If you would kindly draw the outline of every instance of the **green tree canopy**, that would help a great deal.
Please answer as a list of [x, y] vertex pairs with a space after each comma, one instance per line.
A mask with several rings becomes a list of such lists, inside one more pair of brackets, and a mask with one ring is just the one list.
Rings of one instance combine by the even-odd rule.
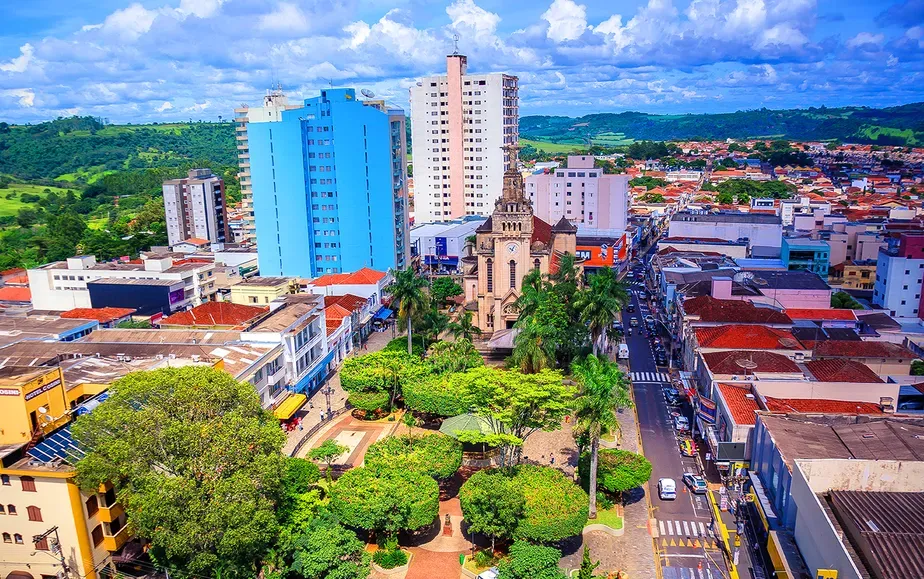
[[480, 470], [472, 475], [462, 486], [459, 493], [461, 507], [471, 532], [484, 534], [492, 538], [492, 548], [495, 538], [509, 538], [513, 536], [523, 512], [525, 500], [521, 490], [512, 476], [504, 476], [493, 470]]
[[484, 361], [481, 355], [475, 348], [471, 341], [463, 338], [451, 342], [447, 341], [441, 341], [433, 343], [428, 350], [426, 360], [437, 373], [460, 372], [477, 367], [484, 366]]
[[82, 489], [94, 491], [104, 482], [116, 482], [118, 500], [123, 504], [134, 532], [152, 543], [151, 555], [158, 564], [178, 567], [192, 573], [210, 575], [219, 573], [233, 577], [254, 577], [261, 560], [276, 535], [275, 501], [280, 498], [282, 481], [288, 468], [280, 450], [285, 439], [274, 417], [262, 409], [252, 385], [235, 381], [229, 374], [210, 368], [184, 367], [129, 374], [111, 385], [109, 398], [89, 414], [79, 418], [73, 428], [74, 437], [88, 453], [77, 464], [77, 480]]
[[864, 309], [863, 305], [861, 304], [848, 293], [841, 291], [837, 291], [831, 294], [831, 308], [860, 310]]
[[371, 571], [371, 555], [365, 551], [365, 544], [357, 538], [356, 534], [340, 525], [332, 515], [326, 514], [312, 520], [294, 542], [293, 559], [291, 570], [295, 577], [307, 579], [367, 579]]
[[531, 544], [524, 541], [517, 541], [511, 546], [508, 559], [498, 565], [499, 579], [565, 579], [566, 575], [559, 569], [558, 564], [562, 556], [561, 551], [552, 547]]
[[402, 387], [405, 405], [412, 410], [442, 416], [454, 416], [468, 412], [468, 405], [464, 396], [464, 389], [467, 382], [466, 373], [446, 373], [444, 374], [434, 374], [418, 380], [405, 383]]
[[431, 524], [438, 513], [439, 486], [434, 479], [419, 472], [397, 468], [383, 470], [362, 467], [349, 470], [332, 486], [330, 508], [346, 526], [382, 532], [391, 536], [402, 530], [412, 531]]
[[431, 283], [430, 290], [430, 294], [432, 299], [438, 306], [442, 306], [446, 302], [448, 298], [458, 296], [463, 294], [463, 288], [449, 276], [439, 276]]
[[462, 444], [450, 436], [435, 433], [422, 436], [391, 436], [373, 443], [367, 450], [365, 457], [365, 467], [370, 469], [385, 470], [392, 468], [398, 468], [412, 470], [437, 479], [445, 479], [452, 476], [461, 466], [462, 458]]
[[347, 446], [339, 444], [333, 439], [327, 439], [318, 446], [309, 451], [308, 456], [311, 460], [317, 461], [326, 465], [326, 474], [328, 482], [331, 482], [333, 462], [350, 450]]
[[402, 385], [410, 381], [419, 380], [430, 374], [432, 368], [415, 355], [393, 350], [384, 350], [346, 359], [340, 370], [341, 385], [349, 394], [349, 401], [354, 407], [370, 411], [390, 406], [401, 390]]
[[[640, 486], [650, 479], [652, 471], [652, 464], [642, 455], [619, 449], [600, 449], [599, 454], [599, 484], [608, 491], [615, 493], [622, 493]], [[589, 472], [590, 458], [589, 453], [583, 453], [579, 462], [579, 473], [582, 478], [586, 478]]]
[[413, 320], [427, 310], [429, 300], [424, 288], [428, 285], [426, 280], [418, 276], [412, 268], [401, 270], [392, 270], [391, 273], [394, 279], [393, 283], [385, 289], [392, 297], [392, 304], [397, 310], [399, 319], [407, 324], [407, 353], [412, 355], [412, 328]]

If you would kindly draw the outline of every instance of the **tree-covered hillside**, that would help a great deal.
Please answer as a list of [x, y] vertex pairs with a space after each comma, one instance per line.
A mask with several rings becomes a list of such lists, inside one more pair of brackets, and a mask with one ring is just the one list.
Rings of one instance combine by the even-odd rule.
[[887, 145], [924, 145], [924, 102], [880, 109], [862, 107], [820, 108], [781, 110], [760, 109], [723, 114], [656, 115], [634, 112], [592, 114], [577, 118], [554, 116], [527, 116], [520, 119], [520, 138], [557, 143], [586, 144], [589, 138], [595, 144], [605, 145], [627, 140], [666, 140], [768, 137], [802, 140], [825, 140], [836, 139], [847, 142]]

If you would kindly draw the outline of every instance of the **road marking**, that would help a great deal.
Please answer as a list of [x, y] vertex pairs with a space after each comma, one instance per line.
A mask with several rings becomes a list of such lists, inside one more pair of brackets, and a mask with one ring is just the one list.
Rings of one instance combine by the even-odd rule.
[[684, 534], [686, 535], [690, 535], [690, 533], [688, 523], [687, 521], [683, 521]]
[[690, 524], [691, 534], [694, 538], [698, 536], [697, 526], [696, 528], [696, 522], [691, 522]]
[[668, 533], [670, 535], [674, 535], [672, 523], [671, 521], [667, 521]]
[[682, 529], [680, 521], [675, 521], [676, 531], [676, 533], [679, 537], [681, 534], [681, 529]]
[[705, 537], [706, 535], [706, 530], [704, 525], [701, 521], [699, 524], [701, 535]]
[[696, 537], [710, 538], [710, 536], [707, 532], [705, 524], [701, 521], [689, 520], [658, 520], [658, 525], [661, 536]]
[[669, 374], [661, 372], [630, 372], [630, 377], [633, 382], [671, 383]]
[[660, 533], [662, 536], [665, 534], [665, 530], [664, 521], [659, 521], [659, 525]]

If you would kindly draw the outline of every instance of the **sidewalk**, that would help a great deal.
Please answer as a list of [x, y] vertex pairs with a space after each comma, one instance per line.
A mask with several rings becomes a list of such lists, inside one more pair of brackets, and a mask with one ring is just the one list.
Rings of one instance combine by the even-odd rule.
[[717, 534], [724, 546], [731, 579], [758, 577], [764, 577], [759, 559], [756, 563], [752, 560], [754, 544], [748, 538], [746, 533], [747, 521], [744, 509], [747, 502], [743, 495], [741, 506], [739, 506], [739, 495], [736, 490], [719, 485], [718, 490], [710, 489], [708, 493], [709, 501], [713, 511], [713, 517], [718, 525]]
[[[293, 417], [301, 418], [300, 428], [286, 433], [287, 439], [283, 449], [283, 454], [290, 455], [301, 439], [305, 437], [312, 428], [322, 423], [322, 414], [326, 414], [327, 408], [326, 395], [321, 391], [328, 386], [333, 390], [330, 396], [331, 411], [336, 412], [346, 406], [347, 393], [342, 389], [340, 381], [340, 369], [338, 368], [330, 376], [324, 386], [312, 395], [307, 402]], [[391, 330], [384, 332], [374, 332], [369, 335], [364, 347], [355, 348], [348, 357], [362, 355], [381, 350], [393, 339]]]

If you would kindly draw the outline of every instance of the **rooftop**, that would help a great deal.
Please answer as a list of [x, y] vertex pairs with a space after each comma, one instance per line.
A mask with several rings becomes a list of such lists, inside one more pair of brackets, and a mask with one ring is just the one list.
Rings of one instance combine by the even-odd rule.
[[731, 350], [703, 353], [702, 356], [713, 375], [736, 375], [760, 373], [784, 373], [803, 374], [798, 365], [786, 356], [773, 352], [757, 350]]
[[673, 215], [671, 222], [725, 223], [745, 223], [775, 225], [782, 225], [781, 217], [774, 215], [759, 213], [744, 213], [736, 211], [722, 212], [691, 212], [683, 211]]
[[376, 284], [386, 277], [386, 273], [366, 267], [351, 273], [330, 274], [319, 277], [309, 282], [312, 285], [319, 287], [334, 285], [369, 285]]
[[809, 398], [802, 399], [792, 398], [777, 398], [765, 397], [767, 410], [772, 412], [787, 413], [820, 414], [847, 414], [880, 415], [884, 413], [878, 404], [867, 402]]
[[336, 304], [352, 312], [360, 311], [367, 303], [367, 299], [351, 294], [346, 294], [339, 296], [324, 296], [324, 303], [326, 308]]
[[[291, 294], [284, 297], [286, 302], [284, 306], [274, 311], [250, 330], [256, 332], [284, 332], [288, 330], [302, 318], [314, 312], [323, 302], [323, 297], [310, 294]], [[316, 314], [303, 321], [309, 323], [319, 316]]]
[[211, 301], [183, 312], [178, 312], [163, 319], [158, 323], [162, 326], [185, 326], [189, 327], [200, 326], [214, 327], [219, 326], [236, 327], [245, 325], [269, 311], [269, 307], [258, 307], [227, 302], [215, 302]]
[[89, 320], [83, 319], [63, 319], [56, 316], [39, 316], [35, 315], [21, 316], [0, 315], [0, 345], [26, 340], [34, 340], [57, 341], [62, 337], [86, 327], [98, 325]]
[[11, 302], [31, 302], [31, 292], [30, 288], [26, 287], [2, 286], [4, 287], [0, 287], [0, 301]]
[[129, 316], [137, 311], [132, 308], [105, 307], [101, 308], [77, 308], [60, 313], [60, 318], [95, 320], [101, 323], [108, 323]]
[[809, 370], [816, 380], [824, 382], [873, 383], [883, 383], [883, 381], [876, 373], [863, 363], [849, 359], [827, 359], [825, 360], [815, 360], [804, 363], [805, 367]]
[[283, 277], [264, 277], [256, 276], [244, 280], [232, 286], [232, 290], [236, 287], [274, 287], [290, 283], [291, 278]]
[[829, 340], [816, 343], [814, 350], [814, 357], [819, 358], [829, 357], [834, 358], [876, 358], [912, 360], [918, 358], [915, 354], [901, 345], [883, 341]]
[[116, 329], [99, 329], [82, 338], [78, 343], [110, 343], [143, 344], [221, 344], [241, 340], [241, 331], [225, 330], [167, 329]]
[[749, 349], [788, 350], [801, 350], [805, 349], [789, 330], [774, 328], [758, 325], [726, 325], [715, 327], [694, 327], [695, 334], [700, 348], [710, 348], [733, 349], [746, 345]]
[[732, 384], [718, 383], [717, 386], [734, 421], [738, 425], [754, 425], [756, 421], [755, 412], [761, 409], [754, 396], [750, 387], [745, 387]]
[[141, 279], [131, 278], [99, 278], [99, 279], [88, 281], [87, 284], [106, 285], [124, 285], [147, 286], [159, 286], [170, 287], [176, 285], [182, 285], [184, 281], [177, 279], [163, 279], [147, 278]]
[[773, 324], [792, 325], [792, 320], [784, 312], [768, 307], [759, 307], [748, 301], [742, 300], [724, 300], [705, 295], [686, 300], [683, 305], [687, 314], [697, 316], [701, 322]]
[[788, 316], [794, 320], [827, 321], [846, 321], [857, 322], [857, 316], [853, 310], [847, 309], [788, 308], [784, 311]]
[[762, 291], [768, 290], [830, 290], [830, 286], [818, 275], [809, 271], [741, 270], [750, 274], [748, 282]]

